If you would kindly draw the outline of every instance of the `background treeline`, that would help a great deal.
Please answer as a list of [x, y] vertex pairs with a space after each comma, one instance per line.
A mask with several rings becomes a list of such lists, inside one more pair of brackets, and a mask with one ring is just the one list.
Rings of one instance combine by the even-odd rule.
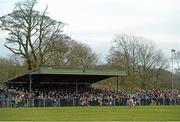
[[[108, 55], [106, 59], [106, 63], [102, 63], [99, 55], [91, 48], [86, 44], [81, 43], [78, 41], [74, 40], [63, 32], [64, 23], [53, 19], [47, 15], [47, 6], [43, 11], [39, 11], [35, 10], [36, 0], [28, 0], [24, 1], [21, 1], [16, 4], [12, 12], [4, 16], [0, 17], [0, 30], [8, 34], [6, 38], [6, 43], [3, 45], [10, 50], [13, 54], [12, 56], [4, 58], [0, 58], [0, 79], [1, 83], [9, 78], [14, 77], [28, 70], [31, 70], [43, 66], [68, 67], [93, 68], [115, 68], [119, 70], [123, 70], [127, 71], [127, 77], [118, 79], [121, 81], [120, 86], [150, 88], [166, 87], [171, 88], [171, 72], [168, 71], [169, 67], [169, 61], [166, 57], [161, 50], [157, 49], [153, 42], [145, 38], [139, 37], [133, 35], [123, 34], [119, 34], [114, 37], [112, 43], [111, 48]], [[112, 78], [107, 80], [103, 83], [98, 83], [94, 84], [94, 86], [114, 88], [116, 79]], [[180, 52], [177, 52], [173, 57], [179, 68]], [[178, 70], [176, 70], [175, 81], [175, 87], [180, 87], [179, 79], [178, 74]]]

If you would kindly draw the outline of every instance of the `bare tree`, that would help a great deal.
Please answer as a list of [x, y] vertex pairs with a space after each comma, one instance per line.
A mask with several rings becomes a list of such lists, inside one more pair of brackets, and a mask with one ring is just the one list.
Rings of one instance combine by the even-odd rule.
[[[122, 34], [120, 35], [116, 35], [115, 39], [114, 37], [113, 45], [110, 51], [110, 54], [107, 59], [108, 59], [108, 63], [110, 63], [110, 65], [120, 65], [120, 68], [127, 70], [127, 76], [128, 74], [127, 80], [132, 82], [137, 81], [141, 84], [142, 87], [145, 87], [147, 81], [152, 81], [154, 77], [158, 78], [156, 79], [156, 83], [160, 74], [160, 70], [166, 68], [167, 66], [167, 64], [166, 59], [161, 50], [156, 49], [156, 48], [152, 42], [144, 38], [140, 37], [133, 36], [133, 35]], [[156, 74], [154, 74], [153, 70], [154, 72], [156, 68]]]
[[113, 45], [111, 49], [110, 54], [107, 59], [108, 59], [108, 63], [111, 59], [113, 62], [113, 64], [119, 64], [121, 69], [126, 69], [127, 71], [128, 77], [129, 75], [128, 80], [135, 82], [135, 76], [136, 78], [135, 74], [137, 70], [137, 66], [139, 62], [139, 58], [138, 56], [139, 52], [139, 48], [138, 48], [140, 44], [139, 40], [135, 37], [131, 35], [122, 34], [120, 35], [116, 35], [113, 41]]
[[180, 51], [177, 51], [176, 56], [175, 54], [175, 59], [177, 63], [177, 68], [175, 70], [176, 76], [179, 81], [180, 79]]
[[180, 51], [177, 51], [176, 56], [175, 54], [175, 59], [177, 63], [177, 69], [180, 70]]
[[61, 31], [62, 33], [62, 28], [64, 25], [63, 23], [52, 19], [50, 17], [46, 16], [47, 12], [47, 6], [46, 8], [43, 12], [35, 11], [34, 8], [36, 4], [36, 0], [28, 0], [26, 1], [17, 3], [12, 13], [6, 15], [1, 17], [0, 20], [0, 26], [1, 30], [8, 32], [8, 38], [6, 38], [7, 42], [6, 41], [5, 47], [6, 47], [15, 54], [19, 55], [26, 60], [28, 66], [28, 70], [30, 70], [37, 67], [42, 65], [44, 62], [44, 57], [47, 50], [47, 47], [52, 40], [58, 36], [60, 36]]
[[65, 35], [64, 36], [60, 36], [55, 39], [51, 41], [47, 48], [48, 49], [46, 54], [45, 55], [45, 63], [46, 65], [57, 66], [66, 66], [68, 62], [67, 57], [68, 53], [69, 55], [70, 47], [70, 42], [71, 38]]
[[84, 44], [76, 42], [77, 41], [71, 41], [70, 46], [70, 51], [68, 55], [68, 62], [69, 64], [67, 65], [74, 66], [78, 66], [83, 68], [87, 68], [96, 66], [96, 65], [98, 62], [98, 56], [94, 53], [90, 47]]
[[[167, 60], [163, 53], [162, 52], [162, 51], [156, 49], [155, 45], [151, 42], [153, 41], [149, 41], [146, 39], [141, 39], [143, 40], [141, 46], [138, 48], [140, 49], [139, 53], [140, 63], [139, 61], [140, 68], [139, 66], [139, 71], [142, 71], [138, 74], [141, 76], [141, 82], [143, 87], [145, 87], [147, 81], [152, 81], [153, 75], [155, 75], [156, 79], [156, 83], [158, 80], [158, 78], [160, 74], [159, 74], [161, 69], [166, 69], [168, 67]], [[154, 74], [153, 70], [156, 69], [156, 73]]]

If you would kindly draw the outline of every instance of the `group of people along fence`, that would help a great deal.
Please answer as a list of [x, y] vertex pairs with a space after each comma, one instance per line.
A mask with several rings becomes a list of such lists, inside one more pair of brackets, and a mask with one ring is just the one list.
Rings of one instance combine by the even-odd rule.
[[175, 90], [167, 89], [141, 89], [137, 90], [129, 89], [124, 89], [126, 88], [115, 90], [105, 89], [85, 88], [81, 88], [77, 90], [73, 88], [65, 88], [67, 89], [59, 88], [34, 88], [30, 94], [28, 90], [28, 89], [16, 87], [6, 88], [8, 87], [2, 88], [1, 86], [0, 91], [0, 107], [50, 107], [57, 106], [55, 107], [62, 106], [125, 106], [129, 103], [127, 103], [128, 99], [132, 98], [136, 103], [136, 105], [180, 105], [180, 90], [174, 89]]

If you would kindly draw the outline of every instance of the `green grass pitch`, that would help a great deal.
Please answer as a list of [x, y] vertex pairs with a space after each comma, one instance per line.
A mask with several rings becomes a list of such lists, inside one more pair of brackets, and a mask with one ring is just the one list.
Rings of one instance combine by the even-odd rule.
[[97, 107], [56, 107], [36, 108], [0, 108], [0, 121], [52, 121], [180, 121], [180, 106], [138, 106], [134, 109], [130, 109], [126, 106], [111, 106], [101, 107], [95, 106]]

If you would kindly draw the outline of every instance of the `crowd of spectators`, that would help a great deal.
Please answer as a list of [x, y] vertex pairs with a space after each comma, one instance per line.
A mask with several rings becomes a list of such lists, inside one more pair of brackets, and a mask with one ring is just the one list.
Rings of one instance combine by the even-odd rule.
[[[77, 90], [70, 88], [66, 89], [60, 88], [40, 88], [32, 89], [32, 93], [29, 93], [27, 89], [23, 88], [4, 88], [0, 87], [0, 107], [4, 106], [8, 100], [10, 100], [12, 104], [11, 106], [24, 106], [27, 101], [35, 106], [69, 106], [73, 105], [91, 106], [100, 105], [98, 106], [107, 105], [127, 105], [127, 100], [131, 97], [136, 101], [137, 105], [171, 105], [176, 104], [180, 105], [180, 90], [174, 89], [175, 90], [167, 89], [142, 89], [138, 90], [128, 89], [111, 90], [107, 89], [83, 88]], [[33, 104], [32, 102], [33, 99]]]

